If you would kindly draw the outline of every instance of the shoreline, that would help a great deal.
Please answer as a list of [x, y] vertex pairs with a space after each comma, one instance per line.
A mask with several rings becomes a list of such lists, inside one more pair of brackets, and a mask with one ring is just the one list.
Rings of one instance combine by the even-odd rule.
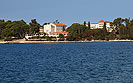
[[14, 41], [0, 41], [0, 44], [13, 44], [26, 43], [81, 43], [85, 42], [83, 43], [92, 42], [133, 42], [133, 40], [108, 40], [110, 41], [104, 40], [99, 40], [85, 41], [29, 41], [21, 40], [18, 40]]

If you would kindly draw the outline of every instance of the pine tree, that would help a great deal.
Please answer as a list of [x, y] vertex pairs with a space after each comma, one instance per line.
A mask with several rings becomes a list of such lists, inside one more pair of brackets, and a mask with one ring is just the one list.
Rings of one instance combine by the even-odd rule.
[[86, 21], [84, 21], [84, 26], [86, 26]]
[[90, 20], [88, 23], [88, 27], [90, 30]]
[[106, 37], [107, 33], [106, 23], [104, 21], [103, 30], [104, 34], [103, 32], [104, 37]]

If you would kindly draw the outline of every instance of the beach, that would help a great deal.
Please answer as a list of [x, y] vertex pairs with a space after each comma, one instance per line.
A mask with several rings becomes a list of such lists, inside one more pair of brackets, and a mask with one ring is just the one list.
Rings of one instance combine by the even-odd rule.
[[0, 44], [7, 44], [20, 43], [74, 43], [87, 42], [133, 42], [133, 40], [108, 40], [110, 41], [104, 40], [98, 40], [84, 41], [27, 41], [23, 39], [19, 40], [9, 41], [0, 41]]

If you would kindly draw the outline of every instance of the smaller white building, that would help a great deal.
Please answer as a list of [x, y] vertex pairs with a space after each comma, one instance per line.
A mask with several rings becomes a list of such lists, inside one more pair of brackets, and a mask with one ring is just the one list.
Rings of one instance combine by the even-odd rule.
[[91, 23], [90, 26], [91, 29], [97, 29], [99, 26], [99, 24], [97, 23]]
[[[98, 23], [90, 23], [90, 29], [102, 29], [104, 25], [105, 22], [106, 24], [106, 28], [108, 32], [112, 32], [113, 29], [112, 28], [110, 25], [111, 22], [109, 21], [100, 20]], [[89, 24], [85, 25], [88, 26], [88, 25]]]

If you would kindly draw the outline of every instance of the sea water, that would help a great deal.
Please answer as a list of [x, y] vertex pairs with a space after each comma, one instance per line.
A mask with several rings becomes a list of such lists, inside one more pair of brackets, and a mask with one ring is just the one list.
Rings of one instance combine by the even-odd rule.
[[102, 42], [98, 43], [94, 42], [95, 43], [53, 43], [33, 44], [0, 44], [0, 83], [133, 83], [133, 43], [131, 42], [106, 42], [102, 43]]

